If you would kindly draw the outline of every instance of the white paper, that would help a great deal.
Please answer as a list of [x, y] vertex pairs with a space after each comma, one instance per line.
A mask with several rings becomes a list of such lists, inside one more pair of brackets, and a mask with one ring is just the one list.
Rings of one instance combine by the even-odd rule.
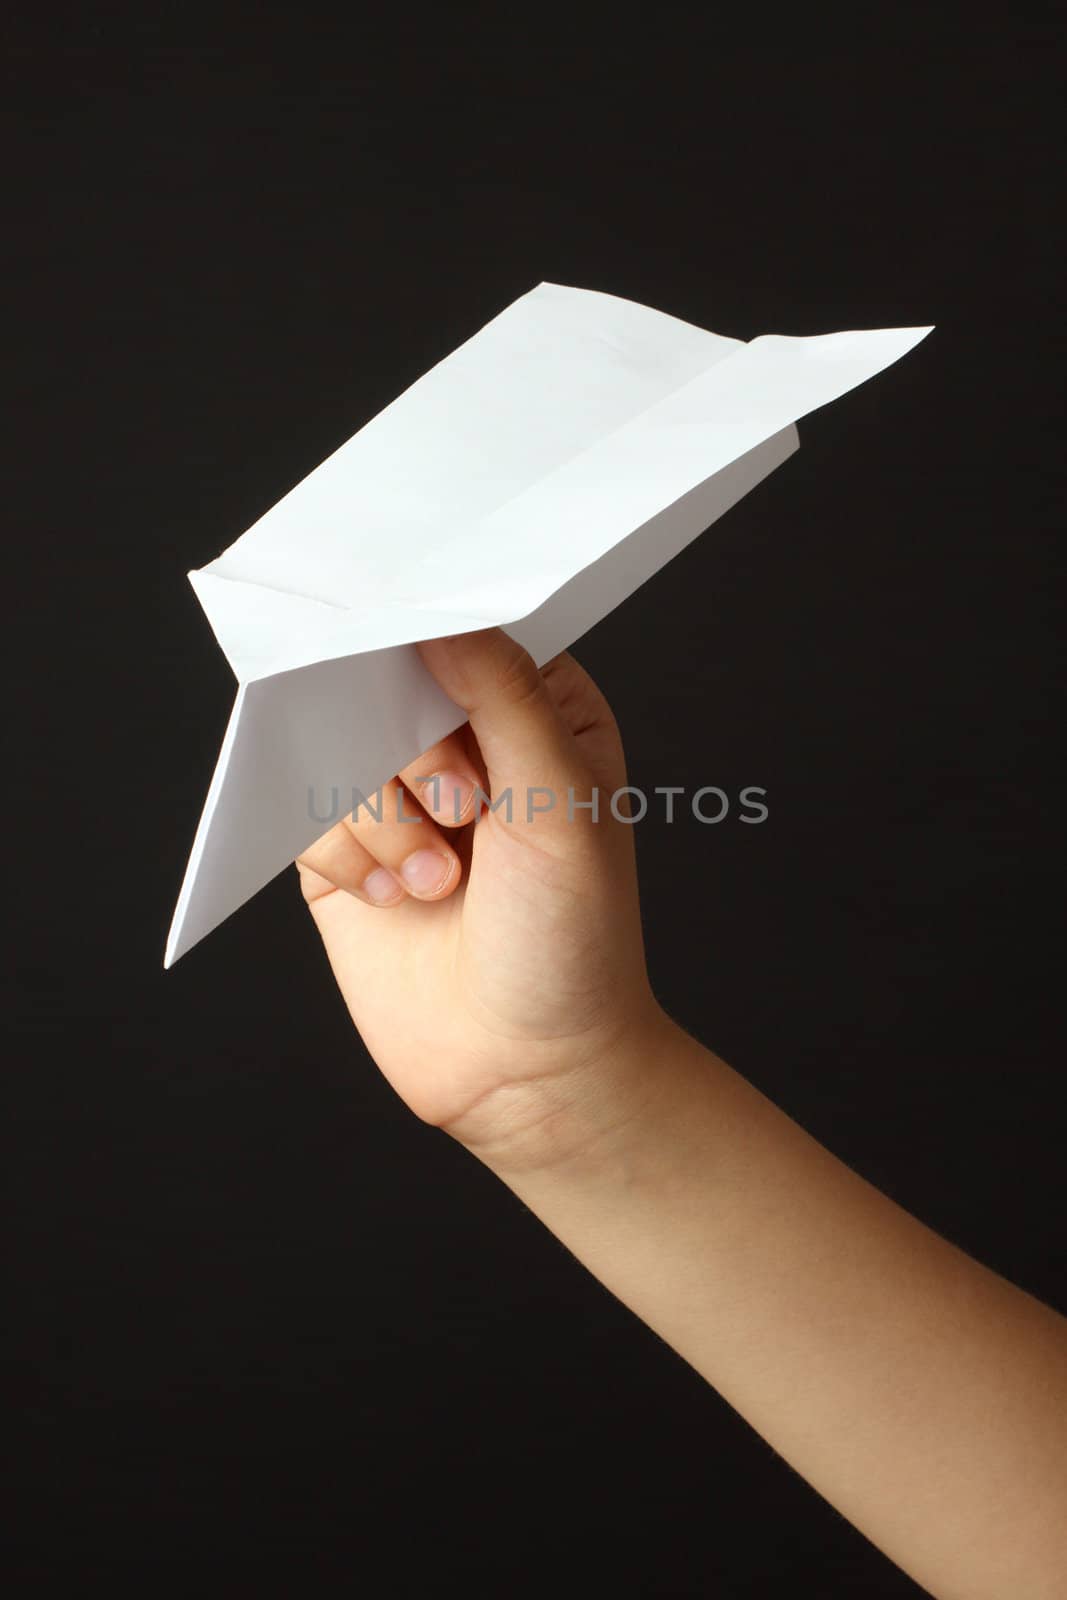
[[899, 358], [931, 331], [928, 327], [849, 332], [805, 338], [770, 335], [745, 342], [716, 335], [613, 295], [543, 283], [507, 308], [368, 423], [190, 581], [238, 678], [238, 692], [175, 910], [164, 962], [168, 967], [320, 837], [332, 792], [369, 794], [466, 719], [426, 671], [413, 645], [418, 640], [500, 624], [543, 664], [602, 618], [798, 448], [795, 420], [847, 392]]

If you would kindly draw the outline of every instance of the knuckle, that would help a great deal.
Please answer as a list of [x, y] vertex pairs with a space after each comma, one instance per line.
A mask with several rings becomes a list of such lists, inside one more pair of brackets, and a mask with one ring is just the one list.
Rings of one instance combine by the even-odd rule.
[[343, 847], [353, 840], [357, 842], [370, 831], [381, 828], [392, 814], [389, 807], [394, 791], [394, 786], [390, 784], [384, 786], [376, 795], [368, 797], [368, 802], [360, 806], [337, 825], [336, 838], [338, 846]]
[[301, 896], [306, 906], [310, 907], [335, 891], [336, 886], [322, 869], [322, 863], [317, 864], [308, 858], [310, 853], [306, 852], [295, 859]]
[[504, 652], [497, 669], [496, 686], [498, 696], [509, 704], [519, 704], [537, 697], [544, 692], [544, 682], [531, 656], [519, 644], [513, 643], [511, 648]]
[[597, 719], [606, 736], [621, 757], [624, 752], [622, 732], [616, 717], [605, 701], [598, 709], [598, 715]]

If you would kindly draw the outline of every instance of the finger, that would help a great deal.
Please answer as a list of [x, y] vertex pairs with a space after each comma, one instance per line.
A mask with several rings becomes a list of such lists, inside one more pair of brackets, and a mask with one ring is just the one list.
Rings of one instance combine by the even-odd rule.
[[394, 778], [358, 807], [355, 813], [341, 824], [353, 841], [393, 876], [408, 894], [419, 900], [433, 901], [445, 898], [457, 887], [461, 874], [459, 857], [452, 846], [403, 784]]
[[485, 784], [485, 775], [471, 758], [462, 734], [455, 733], [432, 747], [399, 774], [400, 780], [440, 826], [456, 828], [474, 819], [476, 793]]
[[615, 717], [602, 692], [588, 673], [572, 655], [564, 651], [541, 668], [541, 674], [560, 716], [601, 785], [613, 791], [626, 783], [625, 760], [621, 736]]
[[494, 800], [506, 790], [512, 791], [516, 818], [529, 821], [534, 812], [554, 812], [555, 820], [566, 819], [568, 789], [584, 778], [584, 763], [571, 731], [567, 728], [532, 657], [500, 629], [490, 629], [419, 643], [419, 652], [442, 688], [467, 713], [484, 760]]
[[385, 908], [400, 904], [405, 897], [404, 887], [359, 841], [348, 826], [343, 822], [338, 824], [297, 858], [297, 865], [301, 872], [301, 886], [309, 905], [333, 888], [343, 890], [372, 905]]
[[308, 866], [306, 862], [298, 858], [295, 863], [303, 896], [307, 904], [311, 905], [328, 895], [337, 891], [337, 886]]

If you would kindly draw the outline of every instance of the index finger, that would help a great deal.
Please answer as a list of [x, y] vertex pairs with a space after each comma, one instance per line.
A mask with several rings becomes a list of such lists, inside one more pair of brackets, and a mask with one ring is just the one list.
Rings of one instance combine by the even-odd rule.
[[484, 793], [487, 780], [478, 763], [472, 758], [463, 731], [457, 731], [436, 744], [398, 774], [399, 779], [440, 827], [460, 827], [475, 819], [475, 795], [480, 790]]

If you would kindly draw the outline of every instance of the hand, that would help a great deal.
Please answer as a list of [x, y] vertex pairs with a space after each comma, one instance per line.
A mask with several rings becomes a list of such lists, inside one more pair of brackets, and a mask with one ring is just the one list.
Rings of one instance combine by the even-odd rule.
[[[495, 631], [431, 642], [422, 654], [447, 693], [470, 714], [470, 727], [426, 755], [385, 790], [380, 823], [364, 815], [336, 828], [300, 861], [304, 890], [352, 1016], [386, 1077], [419, 1116], [448, 1130], [484, 1161], [607, 1288], [691, 1364], [829, 1501], [935, 1596], [1060, 1595], [1065, 1556], [1063, 1505], [1067, 1487], [1067, 1326], [1063, 1318], [965, 1256], [844, 1166], [744, 1079], [663, 1016], [650, 993], [641, 949], [631, 827], [612, 816], [608, 800], [625, 782], [620, 738], [602, 697], [573, 659], [563, 655], [541, 672], [505, 634]], [[512, 821], [500, 809], [469, 822], [477, 782], [497, 801], [512, 790]], [[566, 802], [587, 800], [600, 790], [600, 820]], [[398, 795], [417, 821], [396, 821]]]
[[[546, 1165], [639, 1114], [654, 1037], [668, 1025], [649, 988], [641, 939], [632, 826], [612, 815], [611, 798], [626, 782], [622, 745], [612, 714], [596, 686], [571, 655], [561, 655], [541, 670], [506, 633], [493, 629], [420, 645], [424, 661], [448, 695], [469, 714], [469, 725], [428, 752], [381, 791], [380, 821], [362, 807], [297, 861], [304, 893], [353, 1021], [385, 1076], [417, 1116], [446, 1130], [493, 1166], [526, 1167]], [[474, 804], [477, 786], [499, 810]], [[586, 806], [598, 790], [598, 821]]]

